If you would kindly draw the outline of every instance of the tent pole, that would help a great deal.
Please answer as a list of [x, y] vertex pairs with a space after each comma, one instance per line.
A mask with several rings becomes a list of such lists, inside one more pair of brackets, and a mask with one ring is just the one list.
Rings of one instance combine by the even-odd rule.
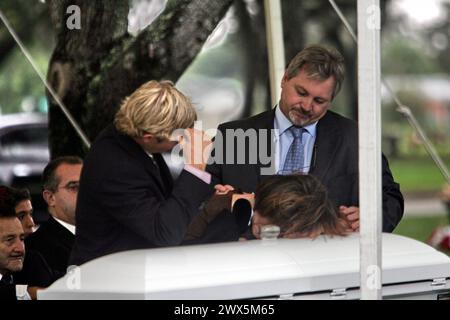
[[380, 54], [380, 30], [381, 26], [380, 19], [381, 14], [379, 0], [357, 0], [358, 29], [358, 95], [359, 117], [359, 189], [360, 211], [360, 277], [361, 299], [368, 300], [381, 299], [381, 282], [382, 277], [381, 244], [382, 201], [381, 138], [381, 85]]
[[267, 43], [269, 62], [270, 88], [271, 90], [271, 102], [272, 106], [276, 105], [281, 94], [281, 81], [285, 71], [285, 56], [283, 36], [282, 17], [280, 0], [265, 0], [264, 4], [266, 25]]

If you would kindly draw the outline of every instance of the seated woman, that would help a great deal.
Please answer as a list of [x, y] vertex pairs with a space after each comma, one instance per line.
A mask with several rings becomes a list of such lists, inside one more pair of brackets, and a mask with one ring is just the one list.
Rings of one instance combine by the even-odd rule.
[[[253, 195], [247, 194], [234, 190], [222, 195], [217, 194], [210, 199], [201, 212], [191, 224], [187, 232], [185, 244], [204, 243], [209, 243], [242, 239], [260, 239], [262, 226], [274, 225], [280, 227], [280, 237], [289, 238], [296, 238], [307, 237], [314, 238], [321, 234], [334, 235], [345, 235], [350, 229], [345, 219], [340, 217], [337, 210], [328, 198], [327, 191], [320, 181], [309, 175], [297, 174], [299, 175], [278, 175], [267, 177], [257, 188], [253, 206]], [[251, 214], [252, 206], [253, 210], [251, 229], [247, 230]]]

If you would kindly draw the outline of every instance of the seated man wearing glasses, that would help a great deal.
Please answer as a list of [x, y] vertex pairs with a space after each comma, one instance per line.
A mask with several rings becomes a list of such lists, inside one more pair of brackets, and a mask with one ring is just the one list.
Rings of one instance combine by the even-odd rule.
[[37, 251], [42, 255], [56, 276], [61, 277], [66, 273], [70, 254], [73, 246], [75, 234], [75, 211], [79, 185], [79, 181], [83, 162], [80, 158], [72, 156], [67, 156], [54, 159], [48, 163], [43, 172], [43, 197], [47, 204], [50, 217], [48, 221], [42, 224], [36, 232], [26, 238], [26, 248]]

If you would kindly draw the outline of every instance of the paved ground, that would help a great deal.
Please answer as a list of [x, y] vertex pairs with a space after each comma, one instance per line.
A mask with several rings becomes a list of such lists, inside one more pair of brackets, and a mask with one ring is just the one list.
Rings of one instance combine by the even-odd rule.
[[424, 198], [426, 199], [409, 198], [405, 195], [405, 217], [413, 216], [434, 215], [446, 215], [446, 209], [444, 205], [440, 199], [436, 197], [437, 198]]

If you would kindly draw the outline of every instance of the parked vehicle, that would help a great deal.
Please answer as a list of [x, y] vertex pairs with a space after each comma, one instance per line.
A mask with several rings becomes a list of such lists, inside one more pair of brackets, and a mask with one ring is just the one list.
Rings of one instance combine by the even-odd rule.
[[49, 159], [48, 136], [48, 124], [46, 114], [28, 113], [22, 113], [0, 116], [0, 184], [15, 187], [25, 187], [29, 189], [32, 196], [32, 200], [35, 211], [35, 221], [38, 223], [46, 219], [46, 206], [41, 195], [41, 175], [43, 170]]

